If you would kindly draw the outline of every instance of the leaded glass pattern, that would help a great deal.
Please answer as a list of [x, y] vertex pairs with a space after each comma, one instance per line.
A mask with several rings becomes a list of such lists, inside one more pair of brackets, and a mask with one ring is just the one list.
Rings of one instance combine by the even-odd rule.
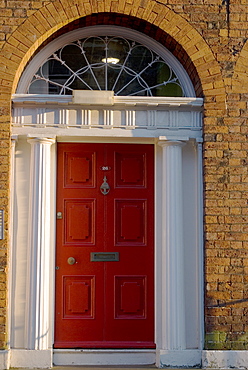
[[113, 90], [116, 96], [153, 96], [182, 97], [185, 95], [183, 89], [177, 76], [170, 65], [163, 60], [160, 56], [146, 46], [139, 43], [122, 37], [92, 36], [67, 44], [55, 52], [43, 63], [35, 74], [30, 84], [28, 92], [32, 94], [56, 94], [65, 95], [72, 94], [72, 90]]

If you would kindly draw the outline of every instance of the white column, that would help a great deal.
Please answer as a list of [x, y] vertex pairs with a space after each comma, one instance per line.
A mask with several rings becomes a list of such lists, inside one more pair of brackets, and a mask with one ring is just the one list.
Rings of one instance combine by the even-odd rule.
[[50, 225], [51, 201], [50, 197], [51, 189], [51, 181], [50, 177], [51, 167], [51, 145], [55, 142], [55, 138], [39, 137], [31, 137], [27, 139], [31, 146], [30, 181], [29, 231], [28, 246], [28, 262], [29, 266], [28, 271], [27, 287], [26, 346], [27, 349], [38, 350], [44, 350], [49, 348], [49, 320], [50, 298], [49, 290], [50, 282], [50, 263], [49, 252], [51, 247], [50, 242]]
[[185, 331], [185, 310], [184, 287], [183, 234], [183, 215], [182, 188], [182, 147], [184, 143], [180, 141], [169, 141], [163, 140], [158, 143], [163, 149], [162, 200], [162, 260], [162, 326], [162, 349], [167, 350], [182, 350], [186, 348]]
[[15, 167], [15, 156], [16, 144], [18, 141], [18, 135], [11, 135], [11, 162], [10, 185], [10, 236], [9, 265], [9, 283], [8, 281], [9, 287], [8, 291], [9, 307], [9, 311], [10, 313], [8, 323], [8, 330], [9, 336], [8, 341], [10, 346], [13, 338], [13, 327], [12, 323], [13, 319], [13, 311], [12, 313], [14, 298], [13, 279], [12, 275], [16, 268], [16, 257], [15, 259], [16, 252], [14, 249], [16, 244], [15, 243], [15, 234], [14, 236], [15, 222], [14, 203], [16, 191]]

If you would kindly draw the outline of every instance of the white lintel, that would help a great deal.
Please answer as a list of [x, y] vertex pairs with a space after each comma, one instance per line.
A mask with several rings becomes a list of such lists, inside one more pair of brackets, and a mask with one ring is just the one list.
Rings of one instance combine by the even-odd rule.
[[117, 105], [132, 106], [136, 105], [143, 106], [154, 106], [181, 107], [185, 107], [187, 106], [201, 111], [203, 104], [203, 98], [187, 97], [154, 97], [132, 96], [114, 96], [112, 91], [81, 90], [74, 90], [72, 95], [63, 95], [41, 94], [12, 94], [12, 101], [14, 105], [27, 104], [44, 104], [48, 105], [59, 104], [82, 105], [80, 106], [91, 105], [99, 106], [106, 105]]

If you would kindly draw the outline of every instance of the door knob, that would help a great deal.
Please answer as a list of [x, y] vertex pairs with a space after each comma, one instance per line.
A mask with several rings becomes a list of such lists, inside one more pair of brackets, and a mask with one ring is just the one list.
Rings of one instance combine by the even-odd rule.
[[71, 265], [75, 264], [76, 263], [76, 259], [73, 257], [69, 257], [67, 260], [68, 264]]

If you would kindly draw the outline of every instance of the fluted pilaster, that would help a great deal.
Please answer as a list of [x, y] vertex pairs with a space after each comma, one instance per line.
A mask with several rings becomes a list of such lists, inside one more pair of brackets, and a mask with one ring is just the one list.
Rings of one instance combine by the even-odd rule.
[[158, 143], [163, 149], [162, 202], [162, 225], [163, 229], [162, 242], [162, 262], [163, 266], [162, 299], [163, 318], [162, 341], [162, 348], [166, 350], [181, 350], [186, 348], [185, 333], [185, 313], [183, 257], [183, 211], [182, 188], [182, 148], [184, 143], [180, 141], [169, 141], [163, 140]]
[[50, 266], [49, 262], [50, 250], [50, 225], [51, 201], [50, 197], [51, 189], [51, 181], [50, 177], [51, 167], [51, 147], [55, 140], [54, 138], [38, 137], [32, 137], [27, 140], [31, 145], [30, 180], [30, 196], [29, 219], [28, 258], [27, 301], [26, 334], [26, 348], [43, 350], [48, 348], [49, 328], [49, 306]]

